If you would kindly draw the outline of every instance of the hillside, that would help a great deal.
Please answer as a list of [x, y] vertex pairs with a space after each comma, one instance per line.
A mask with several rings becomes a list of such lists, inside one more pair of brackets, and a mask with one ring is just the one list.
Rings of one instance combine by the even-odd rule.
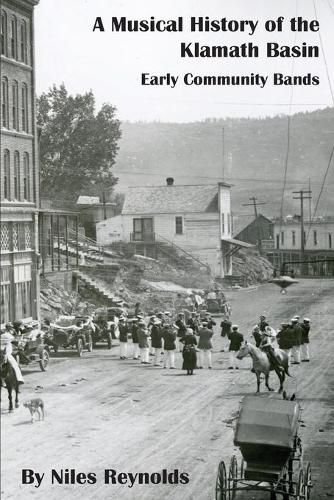
[[[122, 124], [122, 135], [115, 173], [119, 178], [118, 190], [123, 191], [127, 185], [158, 185], [164, 183], [167, 176], [173, 176], [176, 183], [184, 184], [214, 183], [222, 179], [223, 133], [224, 128], [225, 151], [224, 155], [225, 179], [233, 184], [233, 208], [236, 213], [252, 213], [249, 209], [241, 208], [241, 204], [248, 201], [249, 196], [254, 195], [268, 204], [262, 209], [266, 215], [275, 215], [280, 209], [285, 161], [287, 150], [288, 117], [281, 115], [272, 118], [258, 119], [243, 119], [207, 120], [202, 122], [186, 123], [130, 123], [126, 122]], [[312, 112], [293, 114], [290, 121], [290, 142], [285, 203], [285, 213], [298, 213], [299, 209], [298, 202], [292, 201], [292, 191], [307, 187], [310, 178], [314, 202], [318, 196], [334, 140], [334, 109], [328, 108]], [[318, 211], [327, 214], [334, 212], [334, 200], [331, 195], [334, 185], [334, 168], [332, 164]]]

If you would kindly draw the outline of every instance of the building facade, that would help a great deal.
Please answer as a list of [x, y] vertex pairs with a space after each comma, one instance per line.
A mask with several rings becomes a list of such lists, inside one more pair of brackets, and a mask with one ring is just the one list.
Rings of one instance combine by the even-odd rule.
[[39, 269], [38, 236], [39, 178], [35, 96], [34, 24], [34, 8], [40, 0], [1, 0], [0, 42], [1, 66], [1, 209], [1, 323], [18, 319], [39, 318]]
[[[283, 221], [279, 220], [274, 220], [274, 235], [275, 249], [267, 254], [273, 265], [277, 268], [285, 271], [293, 269], [296, 274], [304, 274], [316, 276], [334, 276], [334, 217], [318, 217], [311, 221], [304, 221], [304, 257], [302, 257], [301, 250], [302, 237], [300, 217], [296, 216], [288, 216]], [[299, 262], [302, 260], [306, 262]]]
[[172, 245], [179, 248], [210, 268], [213, 275], [223, 277], [232, 273], [232, 260], [231, 247], [248, 245], [232, 240], [231, 191], [231, 186], [223, 182], [213, 185], [175, 185], [173, 178], [168, 178], [165, 186], [134, 187], [128, 189], [121, 215], [97, 223], [97, 238], [98, 244], [106, 246], [118, 241], [135, 243], [136, 247], [140, 247], [140, 243], [149, 247], [158, 244]]

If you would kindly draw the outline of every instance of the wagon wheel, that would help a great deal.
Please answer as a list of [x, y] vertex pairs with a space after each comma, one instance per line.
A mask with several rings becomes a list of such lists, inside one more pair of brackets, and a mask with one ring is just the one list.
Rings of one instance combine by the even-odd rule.
[[225, 465], [223, 460], [219, 463], [216, 482], [216, 494], [215, 499], [218, 500], [227, 500], [227, 493], [226, 495], [227, 487], [227, 478]]
[[81, 338], [78, 338], [77, 343], [77, 350], [79, 357], [81, 357], [83, 353], [83, 342]]
[[228, 483], [229, 489], [232, 494], [230, 496], [231, 500], [234, 500], [236, 493], [235, 489], [237, 485], [238, 471], [237, 460], [235, 455], [233, 455], [230, 462], [229, 472]]
[[93, 343], [91, 335], [89, 335], [88, 338], [87, 348], [88, 352], [92, 352], [93, 350]]
[[304, 474], [302, 468], [299, 473], [298, 481], [297, 484], [296, 489], [296, 493], [295, 500], [304, 500], [305, 496], [304, 495], [305, 490], [304, 479]]
[[311, 477], [311, 466], [309, 462], [307, 462], [306, 469], [304, 476], [305, 500], [309, 500], [311, 495], [312, 482]]
[[41, 371], [45, 371], [48, 369], [49, 361], [49, 354], [47, 350], [45, 349], [44, 348], [40, 356], [40, 360], [39, 363]]
[[108, 349], [111, 349], [112, 345], [112, 339], [111, 332], [107, 332], [107, 343]]

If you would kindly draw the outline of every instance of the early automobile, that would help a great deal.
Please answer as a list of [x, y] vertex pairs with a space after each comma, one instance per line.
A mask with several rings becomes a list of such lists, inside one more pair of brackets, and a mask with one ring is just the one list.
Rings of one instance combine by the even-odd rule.
[[49, 350], [49, 346], [45, 342], [44, 337], [44, 333], [37, 329], [33, 329], [16, 337], [12, 343], [13, 345], [13, 355], [20, 365], [38, 364], [41, 370], [45, 371], [48, 369], [50, 357]]
[[50, 334], [48, 340], [49, 344], [53, 346], [54, 351], [57, 352], [59, 348], [69, 348], [76, 349], [79, 356], [83, 355], [84, 350], [91, 352], [93, 348], [92, 330], [93, 331], [91, 318], [86, 316], [60, 316], [55, 323], [51, 323]]

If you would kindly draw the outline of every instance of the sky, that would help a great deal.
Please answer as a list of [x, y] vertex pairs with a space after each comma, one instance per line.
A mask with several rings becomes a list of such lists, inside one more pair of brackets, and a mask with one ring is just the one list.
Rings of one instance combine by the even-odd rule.
[[[40, 0], [40, 4], [35, 9], [35, 33], [37, 88], [38, 94], [45, 92], [54, 84], [59, 85], [63, 82], [70, 93], [83, 93], [91, 89], [96, 97], [97, 109], [105, 102], [116, 105], [120, 120], [137, 121], [148, 121], [187, 122], [214, 117], [257, 117], [311, 110], [334, 105], [328, 78], [334, 90], [334, 0], [194, 0], [170, 0], [166, 1], [150, 0]], [[237, 45], [250, 42], [260, 47], [260, 58], [180, 58], [180, 43], [198, 42], [202, 45]], [[112, 32], [112, 16], [125, 16], [129, 19], [175, 19], [182, 15], [185, 29], [180, 33], [148, 33]], [[250, 75], [251, 73], [268, 76], [268, 82], [264, 88], [239, 86], [185, 86], [182, 79], [187, 72], [196, 75]], [[229, 20], [258, 20], [259, 24], [254, 34], [225, 32], [191, 33], [189, 26], [190, 16], [209, 16], [210, 20], [225, 18]], [[265, 58], [266, 42], [274, 42], [283, 45], [319, 45], [320, 58]], [[272, 75], [276, 72], [286, 75], [317, 75], [320, 79], [319, 86], [273, 86]], [[289, 20], [296, 15], [308, 20], [319, 19], [320, 33], [293, 33], [290, 29]], [[169, 74], [180, 77], [174, 89], [169, 86], [141, 86], [141, 73], [160, 76]], [[263, 25], [269, 18], [274, 20], [283, 15], [283, 32], [268, 33]], [[102, 16], [105, 32], [93, 31], [96, 16]]]

